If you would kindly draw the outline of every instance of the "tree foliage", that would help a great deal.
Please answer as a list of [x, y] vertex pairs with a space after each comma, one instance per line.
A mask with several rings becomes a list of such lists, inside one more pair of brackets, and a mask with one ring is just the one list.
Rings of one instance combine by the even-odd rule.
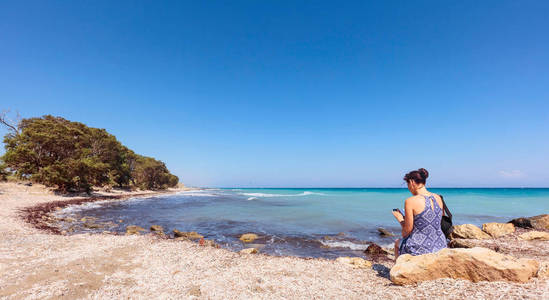
[[90, 191], [92, 186], [116, 185], [121, 187], [126, 186], [133, 186], [149, 189], [161, 189], [177, 185], [179, 179], [170, 173], [163, 162], [136, 154], [121, 143], [104, 129], [92, 128], [78, 122], [72, 122], [60, 117], [48, 115], [39, 118], [32, 118], [20, 120], [16, 133], [7, 134], [4, 138], [6, 152], [3, 158], [6, 165], [11, 170], [20, 178], [26, 178], [50, 186], [54, 186], [63, 191]]

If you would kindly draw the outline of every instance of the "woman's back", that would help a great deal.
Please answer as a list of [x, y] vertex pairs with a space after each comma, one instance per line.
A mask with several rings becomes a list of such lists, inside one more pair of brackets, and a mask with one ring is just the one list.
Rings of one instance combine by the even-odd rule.
[[435, 197], [432, 194], [428, 196], [423, 196], [425, 204], [423, 211], [420, 212], [414, 216], [413, 227], [412, 231], [402, 242], [399, 252], [401, 254], [408, 254], [417, 255], [435, 252], [446, 247], [446, 239], [441, 229], [441, 221], [443, 213], [443, 210]]

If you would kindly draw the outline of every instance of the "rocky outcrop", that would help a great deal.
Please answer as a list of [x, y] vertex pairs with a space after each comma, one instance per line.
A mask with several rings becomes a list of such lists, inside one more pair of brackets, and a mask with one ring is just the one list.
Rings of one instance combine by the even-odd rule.
[[461, 225], [456, 225], [452, 227], [450, 237], [452, 239], [458, 238], [467, 239], [489, 239], [492, 237], [491, 236], [481, 230], [481, 229], [474, 225], [470, 224], [465, 224]]
[[176, 229], [174, 229], [173, 232], [175, 237], [178, 238], [184, 238], [192, 240], [195, 240], [203, 238], [203, 236], [194, 231], [192, 232], [182, 232]]
[[336, 262], [344, 264], [350, 265], [354, 268], [360, 268], [364, 269], [371, 268], [372, 266], [372, 262], [361, 258], [359, 257], [337, 257]]
[[146, 231], [145, 229], [139, 226], [134, 225], [130, 225], [126, 227], [126, 235], [131, 235], [140, 234], [140, 232], [142, 232]]
[[446, 248], [434, 253], [416, 256], [412, 256], [408, 254], [399, 256], [394, 266], [390, 272], [390, 277], [392, 282], [399, 285], [413, 284], [418, 282], [442, 278], [465, 279], [473, 282], [486, 281], [499, 281], [526, 282], [538, 273], [539, 266], [539, 262], [529, 259], [518, 259], [508, 255], [504, 255], [485, 248], [476, 247], [471, 249], [452, 249]]
[[241, 234], [240, 240], [245, 243], [250, 243], [257, 239], [259, 237], [256, 234], [252, 233], [247, 233], [242, 235]]
[[487, 233], [494, 238], [496, 238], [515, 232], [515, 228], [513, 224], [511, 223], [486, 223], [482, 225], [482, 230]]
[[378, 233], [379, 231], [380, 236], [389, 237], [395, 236], [396, 235], [391, 232], [383, 228], [379, 227], [378, 229], [377, 227]]
[[254, 254], [258, 253], [258, 250], [255, 248], [248, 248], [244, 249], [238, 252], [241, 254]]
[[382, 247], [374, 243], [371, 243], [364, 251], [365, 254], [370, 255], [386, 255], [387, 253]]
[[541, 240], [545, 241], [549, 240], [549, 234], [548, 232], [535, 231], [531, 231], [522, 234], [518, 237], [524, 240]]
[[549, 214], [544, 214], [542, 215], [534, 216], [529, 218], [533, 228], [539, 230], [549, 230]]

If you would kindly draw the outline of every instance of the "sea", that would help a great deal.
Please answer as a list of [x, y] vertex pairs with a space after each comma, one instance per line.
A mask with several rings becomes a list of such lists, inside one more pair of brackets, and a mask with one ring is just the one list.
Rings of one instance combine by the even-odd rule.
[[[390, 248], [400, 233], [400, 226], [391, 214], [392, 208], [399, 208], [403, 211], [404, 200], [411, 195], [407, 189], [401, 188], [225, 188], [221, 189], [205, 189], [180, 192], [176, 194], [116, 201], [106, 201], [68, 207], [56, 213], [61, 216], [80, 218], [84, 216], [97, 218], [97, 222], [112, 224], [108, 229], [96, 229], [68, 223], [64, 226], [72, 226], [73, 234], [107, 231], [124, 233], [127, 225], [137, 225], [147, 229], [152, 225], [162, 225], [167, 234], [176, 229], [183, 231], [196, 231], [208, 239], [212, 239], [222, 247], [235, 251], [250, 247], [259, 248], [261, 252], [269, 255], [332, 258], [343, 256], [359, 256], [372, 242]], [[453, 215], [454, 224], [470, 223], [479, 226], [488, 222], [507, 222], [514, 218], [549, 213], [549, 188], [432, 188], [432, 192], [443, 195], [445, 200]], [[238, 239], [244, 233], [255, 233], [260, 237], [251, 244], [245, 244]], [[378, 231], [380, 227], [395, 233], [393, 237], [381, 236]]]

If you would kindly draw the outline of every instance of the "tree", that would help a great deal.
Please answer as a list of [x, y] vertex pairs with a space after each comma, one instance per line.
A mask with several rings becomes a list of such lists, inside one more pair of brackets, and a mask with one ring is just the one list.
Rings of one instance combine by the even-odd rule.
[[54, 186], [63, 191], [90, 191], [92, 186], [117, 185], [121, 187], [132, 185], [150, 189], [158, 189], [175, 186], [179, 180], [169, 172], [164, 163], [151, 158], [140, 156], [121, 144], [115, 137], [103, 129], [92, 128], [78, 122], [72, 122], [60, 117], [47, 115], [40, 118], [31, 118], [21, 120], [15, 131], [10, 132], [4, 138], [6, 152], [3, 158], [7, 167], [14, 171], [17, 177], [30, 179], [48, 186]]

